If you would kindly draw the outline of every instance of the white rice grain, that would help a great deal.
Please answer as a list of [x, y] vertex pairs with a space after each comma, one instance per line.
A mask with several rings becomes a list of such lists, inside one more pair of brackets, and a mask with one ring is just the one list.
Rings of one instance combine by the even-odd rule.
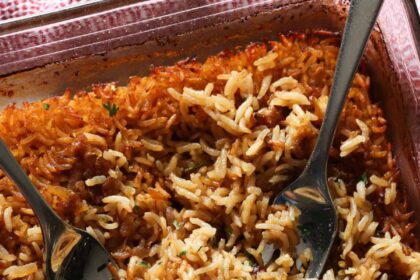
[[13, 208], [11, 207], [7, 207], [4, 211], [3, 215], [3, 219], [4, 221], [5, 227], [8, 232], [12, 232], [13, 231], [13, 227], [12, 218]]
[[260, 89], [258, 95], [257, 94], [257, 99], [262, 99], [266, 94], [267, 93], [271, 83], [272, 77], [272, 75], [268, 75], [264, 77], [261, 83]]
[[279, 87], [283, 90], [291, 90], [296, 88], [298, 84], [298, 81], [291, 77], [283, 77], [278, 80], [272, 83], [270, 87], [270, 91], [275, 92], [278, 87]]
[[356, 119], [356, 123], [359, 127], [362, 133], [362, 136], [365, 137], [365, 142], [369, 139], [370, 131], [369, 127], [361, 120], [360, 119]]
[[340, 147], [340, 157], [345, 157], [355, 150], [359, 147], [361, 143], [365, 142], [365, 137], [361, 135], [356, 135], [358, 136], [352, 137], [343, 142]]
[[130, 213], [133, 211], [133, 202], [128, 198], [124, 196], [120, 195], [110, 195], [112, 196], [107, 196], [102, 199], [102, 202], [106, 204], [115, 204], [117, 207], [119, 212], [123, 211], [121, 210], [123, 209]]
[[257, 154], [261, 149], [264, 145], [264, 140], [270, 131], [268, 128], [267, 128], [260, 132], [256, 140], [255, 141], [249, 148], [246, 152], [246, 155], [249, 156], [253, 156]]
[[99, 176], [95, 176], [89, 179], [85, 180], [85, 185], [88, 187], [90, 187], [102, 184], [106, 181], [106, 176], [102, 175], [97, 175]]
[[14, 262], [12, 261], [16, 260], [16, 256], [12, 254], [9, 253], [5, 247], [0, 244], [0, 260], [2, 260], [8, 262]]
[[107, 142], [106, 142], [105, 138], [102, 137], [98, 135], [86, 132], [85, 131], [84, 135], [89, 143], [95, 145], [103, 146], [107, 146]]
[[3, 275], [7, 277], [7, 279], [14, 279], [29, 276], [35, 273], [38, 269], [36, 262], [31, 263], [19, 266], [18, 265], [14, 265], [7, 268], [3, 271]]
[[274, 68], [276, 66], [275, 61], [278, 56], [278, 54], [274, 52], [270, 52], [266, 55], [256, 60], [253, 64], [257, 67], [258, 71], [263, 71], [265, 70]]
[[227, 170], [227, 153], [226, 149], [222, 149], [219, 156], [216, 161], [214, 165], [214, 170], [213, 170], [208, 173], [208, 176], [213, 179], [218, 180], [222, 179], [226, 176]]
[[164, 149], [164, 148], [161, 142], [156, 140], [152, 139], [143, 138], [141, 141], [143, 144], [145, 149], [157, 152], [163, 151]]
[[299, 92], [295, 91], [276, 91], [273, 95], [274, 99], [273, 97], [270, 102], [270, 106], [292, 107], [292, 106], [296, 104], [303, 105], [310, 105], [310, 103], [307, 97], [303, 94]]
[[388, 181], [383, 178], [381, 178], [375, 175], [371, 175], [369, 179], [371, 182], [372, 183], [380, 187], [388, 187], [390, 185]]
[[38, 226], [36, 225], [32, 227], [27, 229], [27, 234], [29, 242], [30, 241], [34, 241], [41, 242], [43, 240], [41, 228]]

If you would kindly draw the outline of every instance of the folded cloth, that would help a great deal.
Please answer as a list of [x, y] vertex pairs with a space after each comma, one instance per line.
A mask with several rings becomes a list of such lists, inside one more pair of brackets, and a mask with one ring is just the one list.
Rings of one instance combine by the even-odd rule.
[[0, 22], [12, 18], [16, 18], [25, 16], [30, 15], [40, 14], [51, 11], [64, 8], [70, 5], [75, 5], [85, 3], [93, 0], [0, 0]]

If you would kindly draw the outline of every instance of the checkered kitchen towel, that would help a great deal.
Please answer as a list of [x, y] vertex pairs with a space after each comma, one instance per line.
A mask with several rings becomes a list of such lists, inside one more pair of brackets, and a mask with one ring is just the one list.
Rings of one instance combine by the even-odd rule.
[[[91, 2], [95, 0], [0, 0], [0, 22], [12, 18], [16, 18], [24, 16], [31, 15], [39, 14], [63, 8], [72, 5], [76, 5]], [[420, 0], [415, 0], [415, 1], [420, 12]], [[387, 1], [393, 1], [389, 0]]]
[[8, 19], [21, 17], [31, 15], [39, 14], [67, 7], [71, 5], [75, 5], [94, 1], [92, 0], [0, 0], [0, 22]]

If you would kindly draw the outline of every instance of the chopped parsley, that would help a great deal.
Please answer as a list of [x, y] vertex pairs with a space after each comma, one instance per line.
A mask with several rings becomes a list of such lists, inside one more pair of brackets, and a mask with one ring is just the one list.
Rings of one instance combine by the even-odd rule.
[[198, 252], [204, 247], [202, 246], [201, 245], [197, 251]]
[[140, 261], [139, 264], [139, 266], [146, 267], [146, 268], [149, 267], [149, 263], [145, 261]]
[[364, 182], [365, 186], [368, 182], [368, 179], [366, 171], [361, 175], [361, 181]]
[[136, 205], [138, 204], [134, 205], [133, 210], [135, 213], [138, 213], [140, 209], [138, 205]]
[[178, 255], [179, 257], [184, 256], [188, 253], [187, 252], [186, 250], [182, 250]]
[[203, 164], [193, 162], [189, 162], [186, 167], [185, 167], [183, 171], [186, 173], [191, 173], [198, 170], [199, 168], [203, 166]]
[[51, 106], [47, 103], [43, 103], [42, 105], [44, 110], [48, 111], [50, 107]]
[[254, 264], [255, 263], [251, 260], [249, 259], [245, 261], [245, 265], [246, 264], [252, 267]]
[[246, 264], [251, 267], [252, 267], [252, 269], [251, 273], [255, 274], [256, 273], [259, 271], [259, 267], [257, 263], [254, 261], [250, 259], [249, 258], [246, 262], [245, 260], [245, 264]]
[[189, 173], [193, 171], [197, 168], [197, 165], [193, 164], [190, 164], [192, 165], [186, 167], [184, 170], [184, 172]]
[[108, 103], [104, 104], [103, 105], [104, 108], [108, 111], [110, 116], [115, 116], [119, 109], [115, 104], [111, 104], [109, 101]]
[[174, 220], [173, 223], [174, 227], [178, 230], [180, 227], [179, 222], [176, 220]]

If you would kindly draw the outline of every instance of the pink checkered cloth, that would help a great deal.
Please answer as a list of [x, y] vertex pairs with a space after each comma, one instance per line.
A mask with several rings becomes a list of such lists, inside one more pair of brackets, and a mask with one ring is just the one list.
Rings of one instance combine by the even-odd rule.
[[91, 2], [93, 0], [0, 0], [0, 22], [8, 19], [21, 17], [23, 16], [39, 14], [59, 9], [61, 9], [70, 5], [75, 5], [83, 3]]
[[[39, 14], [59, 9], [61, 9], [70, 5], [75, 5], [90, 2], [94, 0], [0, 0], [0, 22], [12, 18], [16, 18], [29, 15]], [[418, 8], [420, 12], [420, 0], [415, 0]]]

